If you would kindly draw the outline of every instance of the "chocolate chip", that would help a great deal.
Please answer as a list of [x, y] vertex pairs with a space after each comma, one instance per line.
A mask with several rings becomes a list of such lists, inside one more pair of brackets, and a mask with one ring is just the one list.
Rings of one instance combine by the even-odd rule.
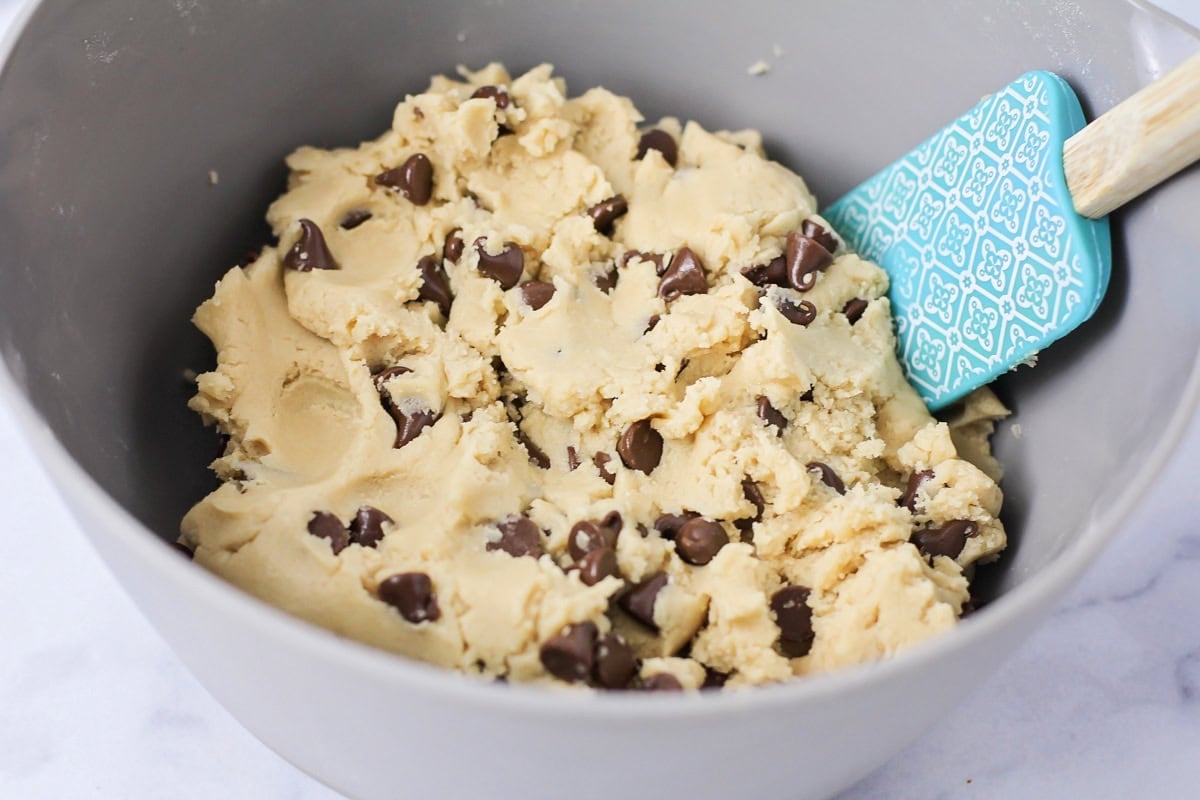
[[421, 258], [418, 262], [417, 267], [422, 277], [422, 283], [418, 293], [418, 299], [433, 302], [437, 305], [444, 317], [449, 317], [453, 297], [451, 291], [448, 277], [441, 263], [435, 256], [428, 255]]
[[452, 263], [457, 264], [461, 258], [464, 248], [464, 242], [460, 235], [462, 229], [456, 228], [448, 233], [444, 242], [443, 251], [443, 258]]
[[816, 307], [809, 301], [803, 300], [797, 303], [785, 298], [780, 298], [777, 307], [781, 314], [791, 323], [806, 327], [816, 319], [817, 313]]
[[654, 329], [656, 325], [660, 322], [661, 318], [659, 314], [652, 314], [647, 321], [647, 325], [643, 333], [643, 335]]
[[579, 467], [581, 463], [579, 459], [578, 453], [575, 447], [568, 445], [566, 449], [568, 470], [573, 471]]
[[756, 516], [753, 521], [760, 521], [765, 510], [765, 500], [760, 490], [755, 482], [747, 476], [742, 482], [742, 487], [744, 496], [752, 505], [756, 510]]
[[538, 447], [518, 425], [515, 432], [515, 438], [526, 450], [531, 462], [542, 469], [550, 469], [550, 460], [546, 453]]
[[658, 673], [642, 679], [640, 688], [645, 691], [682, 691], [683, 687], [676, 677], [668, 673]]
[[591, 586], [596, 584], [608, 576], [620, 578], [620, 572], [616, 554], [612, 548], [604, 547], [588, 552], [579, 562], [580, 578], [584, 585]]
[[658, 595], [667, 584], [669, 579], [665, 572], [658, 572], [639, 583], [623, 594], [618, 600], [618, 605], [634, 619], [652, 629], [657, 631], [658, 627], [654, 619], [654, 609]]
[[805, 466], [808, 471], [818, 473], [821, 481], [842, 496], [846, 493], [846, 488], [844, 483], [832, 468], [823, 462], [814, 461], [809, 463]]
[[665, 538], [670, 539], [674, 539], [683, 525], [689, 521], [700, 517], [699, 513], [692, 511], [682, 511], [678, 514], [672, 513], [663, 513], [654, 521], [654, 528]]
[[906, 488], [898, 502], [899, 505], [907, 509], [912, 513], [917, 513], [917, 506], [918, 492], [923, 484], [934, 477], [934, 472], [931, 470], [920, 470], [911, 474], [908, 480]]
[[868, 306], [868, 301], [861, 298], [853, 298], [847, 302], [843, 308], [843, 313], [851, 325], [854, 325], [861, 317]]
[[636, 660], [632, 649], [619, 634], [609, 632], [597, 641], [594, 652], [593, 680], [598, 686], [609, 689], [617, 689], [626, 687], [636, 672]]
[[420, 206], [427, 204], [432, 196], [433, 182], [433, 167], [428, 157], [421, 152], [411, 156], [399, 167], [387, 170], [376, 176], [374, 181], [377, 185], [400, 190], [402, 194], [414, 204]]
[[681, 296], [707, 293], [708, 287], [704, 266], [697, 255], [689, 247], [681, 247], [674, 255], [669, 266], [663, 274], [658, 287], [658, 295], [666, 301], [670, 302]]
[[[393, 378], [405, 374], [411, 373], [411, 369], [401, 365], [394, 365], [383, 369], [373, 374], [372, 379], [377, 390], [383, 394], [386, 383]], [[390, 400], [385, 399], [384, 402], [386, 406]]]
[[617, 449], [622, 461], [626, 467], [649, 474], [660, 464], [664, 444], [663, 437], [652, 427], [648, 418], [633, 423], [627, 428], [618, 441]]
[[787, 418], [772, 405], [767, 397], [759, 395], [756, 400], [757, 408], [757, 416], [767, 424], [776, 428], [777, 437], [782, 437], [785, 430], [788, 424]]
[[765, 500], [756, 483], [751, 478], [747, 477], [742, 480], [743, 496], [755, 507], [756, 515], [751, 518], [745, 518], [734, 521], [734, 525], [745, 535], [751, 531], [754, 523], [761, 521], [765, 508]]
[[816, 273], [826, 268], [833, 261], [831, 253], [815, 240], [794, 231], [787, 235], [785, 251], [788, 279], [791, 286], [799, 291], [807, 291], [815, 285]]
[[299, 219], [300, 236], [284, 257], [283, 264], [285, 268], [305, 272], [313, 269], [330, 270], [338, 270], [340, 266], [330, 251], [320, 228], [309, 219]]
[[175, 541], [169, 543], [172, 549], [190, 560], [194, 559], [194, 551], [189, 547], [181, 542]]
[[807, 602], [810, 592], [808, 588], [801, 586], [788, 586], [775, 593], [770, 600], [770, 607], [775, 616], [775, 621], [781, 632], [781, 649], [788, 658], [796, 658], [807, 654], [811, 648], [814, 636], [812, 625], [812, 611]]
[[406, 415], [393, 407], [392, 415], [397, 425], [397, 433], [394, 448], [399, 449], [417, 438], [424, 429], [434, 424], [441, 416], [429, 410], [419, 410]]
[[663, 254], [629, 250], [624, 253], [619, 262], [621, 267], [627, 266], [630, 261], [635, 259], [647, 262], [653, 264], [657, 275], [661, 277], [666, 270], [666, 266]]
[[600, 520], [582, 520], [573, 525], [568, 537], [568, 552], [577, 562], [592, 551], [604, 548], [614, 548], [624, 522], [619, 512], [613, 511]]
[[628, 212], [628, 204], [623, 195], [618, 194], [602, 201], [589, 208], [586, 213], [592, 219], [595, 230], [604, 235], [609, 235], [612, 231], [616, 220]]
[[696, 518], [684, 523], [678, 530], [676, 537], [676, 551], [685, 562], [695, 566], [707, 565], [729, 541], [728, 535], [719, 523], [701, 518]]
[[359, 508], [349, 527], [349, 534], [350, 542], [366, 547], [374, 548], [382, 539], [384, 535], [382, 527], [383, 523], [394, 523], [393, 519], [386, 513], [371, 506], [364, 505]]
[[364, 209], [355, 209], [346, 212], [340, 220], [339, 225], [342, 229], [349, 230], [356, 228], [373, 217], [372, 212]]
[[807, 391], [802, 394], [799, 399], [804, 402], [813, 402], [814, 398], [814, 388], [810, 387]]
[[658, 150], [668, 164], [673, 167], [676, 165], [678, 152], [677, 145], [673, 137], [668, 133], [660, 129], [650, 129], [643, 133], [639, 140], [635, 158], [637, 160], [643, 159], [649, 150]]
[[567, 682], [586, 681], [592, 672], [598, 631], [596, 625], [588, 620], [566, 627], [557, 635], [542, 644], [539, 654], [542, 665], [553, 676]]
[[788, 285], [786, 259], [781, 255], [767, 263], [744, 268], [740, 273], [753, 284], [760, 287], [771, 285], [784, 287]]
[[813, 239], [832, 255], [838, 248], [839, 243], [837, 238], [827, 229], [812, 219], [807, 219], [802, 223], [801, 232], [803, 236]]
[[335, 515], [326, 511], [315, 511], [307, 526], [308, 532], [313, 536], [329, 540], [333, 554], [338, 555], [349, 543], [349, 536], [347, 530]]
[[538, 310], [547, 304], [554, 295], [556, 290], [554, 284], [544, 281], [532, 280], [521, 283], [519, 290], [525, 303], [533, 310]]
[[524, 253], [518, 245], [512, 242], [506, 242], [501, 252], [494, 255], [488, 253], [486, 247], [486, 237], [480, 237], [475, 240], [474, 246], [478, 254], [478, 270], [486, 276], [498, 282], [502, 289], [508, 290], [517, 284], [523, 271], [524, 263]]
[[489, 85], [478, 88], [471, 96], [472, 99], [481, 98], [492, 99], [498, 109], [504, 109], [508, 107], [510, 103], [510, 98], [508, 93], [504, 88], [493, 85]]
[[380, 583], [378, 589], [378, 598], [396, 608], [406, 621], [415, 624], [426, 621], [435, 622], [441, 615], [431, 580], [427, 574], [422, 572], [410, 572], [391, 575]]
[[953, 559], [960, 555], [965, 546], [967, 538], [974, 536], [979, 530], [975, 522], [967, 520], [953, 520], [938, 528], [932, 527], [915, 531], [909, 540], [927, 557], [946, 556]]
[[403, 412], [395, 403], [384, 385], [394, 377], [411, 372], [408, 368], [398, 365], [384, 369], [373, 376], [374, 383], [380, 394], [383, 407], [396, 423], [397, 435], [393, 446], [398, 449], [413, 441], [425, 429], [440, 419], [440, 414], [436, 414], [430, 410], [419, 410], [409, 413]]
[[615, 484], [615, 474], [607, 469], [607, 465], [612, 460], [610, 454], [603, 452], [597, 452], [593, 457], [593, 462], [597, 469], [601, 478], [611, 486]]
[[593, 278], [593, 284], [603, 292], [608, 295], [616, 286], [618, 281], [618, 270], [614, 267], [612, 267], [605, 272], [597, 274]]
[[622, 515], [617, 510], [611, 510], [600, 520], [600, 524], [605, 527], [619, 532], [623, 526], [623, 522]]
[[522, 514], [509, 516], [497, 523], [496, 527], [501, 534], [500, 539], [488, 542], [485, 548], [489, 551], [500, 550], [513, 557], [530, 556], [537, 559], [542, 553], [542, 532], [530, 518]]

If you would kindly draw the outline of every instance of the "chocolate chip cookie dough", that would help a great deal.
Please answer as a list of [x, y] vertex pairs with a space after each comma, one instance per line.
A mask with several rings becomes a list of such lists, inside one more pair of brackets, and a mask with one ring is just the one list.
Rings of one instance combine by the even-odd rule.
[[1005, 547], [994, 478], [963, 458], [954, 440], [991, 470], [985, 436], [1003, 408], [986, 396], [974, 398], [962, 434], [931, 418], [895, 358], [885, 273], [845, 249], [798, 175], [765, 158], [756, 132], [713, 132], [669, 118], [647, 126], [630, 100], [597, 88], [572, 99], [547, 65], [514, 79], [494, 64], [457, 81], [441, 77], [397, 106], [390, 131], [356, 148], [294, 151], [288, 189], [267, 212], [279, 244], [225, 275], [194, 318], [217, 348], [217, 368], [200, 376], [191, 406], [228, 438], [213, 467], [224, 482], [183, 519], [181, 540], [200, 564], [273, 605], [348, 637], [439, 665], [511, 680], [668, 690], [777, 681], [881, 657], [952, 627], [968, 604], [971, 569]]

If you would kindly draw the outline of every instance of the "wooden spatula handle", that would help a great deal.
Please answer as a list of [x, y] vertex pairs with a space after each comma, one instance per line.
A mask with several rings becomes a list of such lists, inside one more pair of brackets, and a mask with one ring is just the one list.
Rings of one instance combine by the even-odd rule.
[[1197, 54], [1099, 117], [1066, 141], [1063, 154], [1066, 179], [1078, 214], [1098, 219], [1200, 159], [1200, 54]]

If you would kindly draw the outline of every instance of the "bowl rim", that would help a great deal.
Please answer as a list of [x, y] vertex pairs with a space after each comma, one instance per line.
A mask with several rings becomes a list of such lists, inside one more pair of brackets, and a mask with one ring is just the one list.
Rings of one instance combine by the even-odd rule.
[[[183, 593], [227, 616], [234, 617], [265, 638], [282, 638], [295, 649], [387, 682], [401, 684], [447, 703], [477, 704], [498, 712], [518, 711], [551, 719], [590, 717], [596, 720], [628, 719], [635, 710], [641, 719], [672, 719], [721, 716], [805, 703], [816, 699], [828, 701], [870, 685], [887, 683], [921, 671], [963, 649], [976, 647], [1022, 619], [1051, 613], [1053, 604], [1082, 574], [1122, 526], [1169, 461], [1200, 406], [1200, 350], [1196, 355], [1180, 400], [1138, 476], [1123, 487], [1109, 514], [1087, 520], [1082, 534], [1041, 570], [947, 632], [879, 660], [792, 680], [726, 692], [645, 693], [628, 692], [553, 691], [536, 684], [501, 684], [412, 659], [341, 636], [276, 608], [183, 559], [105, 491], [76, 461], [21, 389], [6, 352], [0, 351], [0, 403], [12, 410], [19, 431], [83, 531], [91, 538], [93, 529], [102, 529], [149, 567], [166, 572]], [[6, 69], [11, 53], [42, 0], [22, 0], [6, 36], [0, 42], [0, 77]], [[1200, 31], [1162, 9], [1137, 0], [1125, 1], [1185, 34], [1200, 44]]]

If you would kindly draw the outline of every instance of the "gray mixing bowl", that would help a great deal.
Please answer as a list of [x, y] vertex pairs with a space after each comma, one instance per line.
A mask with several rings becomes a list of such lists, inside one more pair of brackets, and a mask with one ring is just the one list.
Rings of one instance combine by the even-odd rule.
[[[847, 786], [912, 741], [1003, 661], [1090, 562], [1149, 484], [1197, 403], [1200, 318], [1194, 295], [1200, 177], [1194, 170], [1127, 209], [1117, 220], [1114, 286], [1096, 318], [1028, 368], [1000, 382], [1024, 434], [1002, 427], [996, 449], [1008, 468], [1006, 517], [1015, 544], [988, 579], [995, 601], [952, 633], [883, 663], [754, 691], [683, 696], [567, 693], [482, 683], [350, 643], [269, 608], [177, 556], [167, 546], [185, 509], [213, 485], [204, 468], [214, 442], [186, 407], [183, 369], [211, 363], [209, 348], [187, 319], [228, 265], [265, 235], [262, 212], [283, 185], [282, 157], [297, 144], [350, 144], [385, 129], [395, 102], [436, 72], [499, 58], [515, 69], [553, 61], [577, 91], [599, 83], [632, 96], [649, 116], [673, 112], [714, 126], [763, 129], [771, 153], [803, 174], [820, 197], [830, 200], [1026, 69], [1051, 68], [1071, 81], [1092, 113], [1107, 108], [1198, 47], [1192, 35], [1158, 13], [1119, 0], [995, 2], [816, 3], [502, 0], [475, 2], [239, 0], [46, 0], [27, 16], [0, 81], [0, 395], [17, 410], [39, 455], [95, 546], [141, 609], [210, 691], [251, 731], [300, 768], [356, 798], [394, 797], [820, 797]], [[773, 63], [768, 76], [751, 78], [746, 67], [761, 58]]]

